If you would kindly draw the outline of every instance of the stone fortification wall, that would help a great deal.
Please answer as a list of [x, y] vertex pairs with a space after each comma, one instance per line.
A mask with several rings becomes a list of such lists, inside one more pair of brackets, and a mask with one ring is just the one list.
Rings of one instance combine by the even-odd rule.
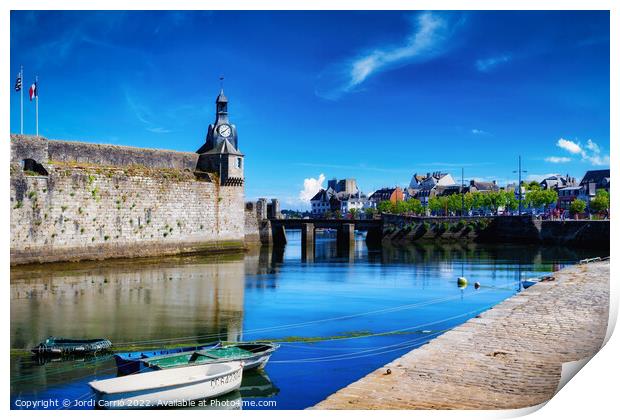
[[[237, 248], [243, 248], [245, 233], [244, 197], [243, 186], [220, 186], [215, 174], [194, 174], [194, 166], [197, 158], [196, 154], [68, 142], [47, 141], [46, 139], [11, 136], [10, 204], [11, 208], [11, 264], [39, 262], [145, 256]], [[27, 161], [35, 161], [37, 165], [25, 165]]]
[[132, 166], [142, 166], [152, 169], [158, 168], [165, 169], [185, 169], [193, 171], [196, 167], [198, 157], [197, 153], [182, 152], [100, 144], [86, 143], [73, 141], [51, 140], [41, 137], [11, 135], [11, 162], [18, 163], [24, 159], [33, 159], [45, 165], [53, 162], [92, 164], [102, 166], [113, 166], [117, 167]]

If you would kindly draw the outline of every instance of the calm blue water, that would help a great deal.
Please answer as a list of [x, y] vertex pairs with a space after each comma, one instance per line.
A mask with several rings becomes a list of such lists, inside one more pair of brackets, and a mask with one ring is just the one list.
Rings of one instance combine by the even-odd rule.
[[[260, 249], [243, 255], [209, 257], [197, 256], [148, 260], [69, 264], [14, 268], [11, 272], [11, 386], [12, 408], [20, 408], [28, 402], [69, 398], [74, 409], [77, 401], [89, 408], [92, 398], [87, 382], [116, 375], [115, 365], [109, 356], [92, 359], [39, 362], [14, 350], [30, 348], [49, 335], [72, 337], [107, 337], [118, 346], [184, 343], [218, 338], [231, 341], [268, 339], [281, 341], [281, 348], [275, 353], [264, 372], [245, 374], [241, 391], [223, 399], [238, 401], [275, 401], [277, 409], [301, 409], [313, 405], [339, 389], [518, 292], [520, 279], [555, 271], [582, 258], [597, 256], [596, 251], [520, 246], [438, 245], [384, 249], [377, 252], [368, 252], [361, 236], [357, 238], [355, 250], [345, 257], [337, 257], [334, 237], [319, 234], [314, 259], [302, 263], [299, 232], [288, 232], [289, 244], [285, 250]], [[457, 288], [456, 279], [460, 275], [469, 279], [469, 287]], [[472, 285], [476, 281], [482, 284], [477, 291]]]

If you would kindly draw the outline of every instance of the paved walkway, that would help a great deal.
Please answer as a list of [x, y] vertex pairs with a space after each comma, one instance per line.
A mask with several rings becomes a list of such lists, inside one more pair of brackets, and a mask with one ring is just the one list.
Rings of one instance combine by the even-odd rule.
[[[556, 273], [556, 281], [538, 284], [510, 298], [475, 318], [401, 357], [332, 395], [314, 407], [320, 409], [503, 409], [528, 407], [547, 401], [553, 396], [559, 383], [562, 363], [594, 355], [603, 343], [608, 318], [610, 266], [605, 262], [573, 266]], [[387, 368], [391, 369], [391, 374], [385, 374]]]

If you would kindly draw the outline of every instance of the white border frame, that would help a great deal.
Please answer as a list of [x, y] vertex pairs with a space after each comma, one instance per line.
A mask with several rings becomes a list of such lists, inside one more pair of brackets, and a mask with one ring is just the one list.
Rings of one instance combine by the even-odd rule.
[[[88, 2], [72, 0], [58, 0], [52, 3], [44, 0], [6, 0], [2, 2], [3, 12], [0, 16], [1, 51], [4, 65], [0, 72], [3, 87], [1, 107], [0, 130], [6, 136], [2, 148], [0, 167], [4, 168], [5, 178], [0, 187], [4, 200], [0, 220], [5, 220], [1, 227], [3, 269], [6, 292], [9, 287], [10, 268], [9, 259], [9, 189], [8, 176], [10, 117], [9, 104], [12, 82], [9, 65], [10, 55], [10, 10], [197, 10], [201, 9], [208, 10], [339, 10], [350, 9], [373, 10], [610, 10], [610, 116], [618, 115], [618, 77], [619, 30], [618, 3], [611, 0], [592, 0], [588, 1], [566, 0], [504, 0], [500, 1], [480, 0], [461, 1], [455, 0], [422, 0], [418, 1], [392, 0], [375, 1], [361, 0], [352, 1], [338, 0], [298, 0], [293, 3], [279, 0], [231, 0], [224, 2], [187, 0], [133, 0], [129, 3], [117, 0], [93, 0]], [[618, 307], [618, 285], [616, 280], [611, 282], [611, 297], [609, 342], [584, 368], [580, 373], [540, 410], [533, 409], [500, 411], [395, 411], [376, 413], [372, 411], [358, 412], [320, 411], [310, 410], [293, 412], [296, 417], [314, 416], [327, 418], [380, 416], [404, 418], [416, 417], [433, 418], [502, 418], [519, 416], [534, 411], [531, 418], [539, 419], [558, 418], [566, 419], [591, 417], [598, 418], [609, 418], [611, 413], [618, 412], [617, 392], [620, 346], [617, 336], [610, 336], [617, 317]], [[215, 415], [236, 416], [250, 416], [254, 419], [273, 418], [287, 418], [292, 414], [286, 411], [246, 412], [220, 412]], [[159, 411], [124, 413], [99, 412], [89, 412], [91, 416], [121, 416], [163, 418], [171, 413]], [[3, 347], [8, 354], [10, 322], [10, 294], [6, 293], [3, 313], [5, 322], [2, 338]], [[618, 118], [611, 118], [610, 137], [610, 154], [615, 172], [615, 144], [618, 140]], [[23, 411], [11, 411], [9, 415], [19, 418], [58, 416], [58, 411], [30, 413]], [[3, 409], [10, 411], [10, 382], [5, 378], [2, 395], [4, 402]], [[615, 257], [618, 241], [616, 219], [612, 218], [611, 253]], [[613, 209], [620, 209], [619, 189], [614, 182], [611, 195]], [[186, 410], [174, 414], [186, 417], [204, 417], [206, 413]], [[82, 411], [70, 411], [62, 414], [68, 418], [78, 418], [84, 415]], [[2, 372], [10, 372], [10, 358], [5, 353]], [[618, 272], [612, 258], [611, 279], [618, 279]]]

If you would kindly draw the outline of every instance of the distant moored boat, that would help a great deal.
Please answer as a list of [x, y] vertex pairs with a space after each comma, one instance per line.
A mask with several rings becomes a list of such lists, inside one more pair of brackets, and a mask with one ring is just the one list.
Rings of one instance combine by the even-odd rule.
[[76, 354], [93, 354], [106, 351], [113, 345], [109, 340], [100, 338], [96, 339], [71, 339], [55, 337], [48, 337], [47, 339], [31, 349], [34, 354], [44, 356], [54, 356]]

